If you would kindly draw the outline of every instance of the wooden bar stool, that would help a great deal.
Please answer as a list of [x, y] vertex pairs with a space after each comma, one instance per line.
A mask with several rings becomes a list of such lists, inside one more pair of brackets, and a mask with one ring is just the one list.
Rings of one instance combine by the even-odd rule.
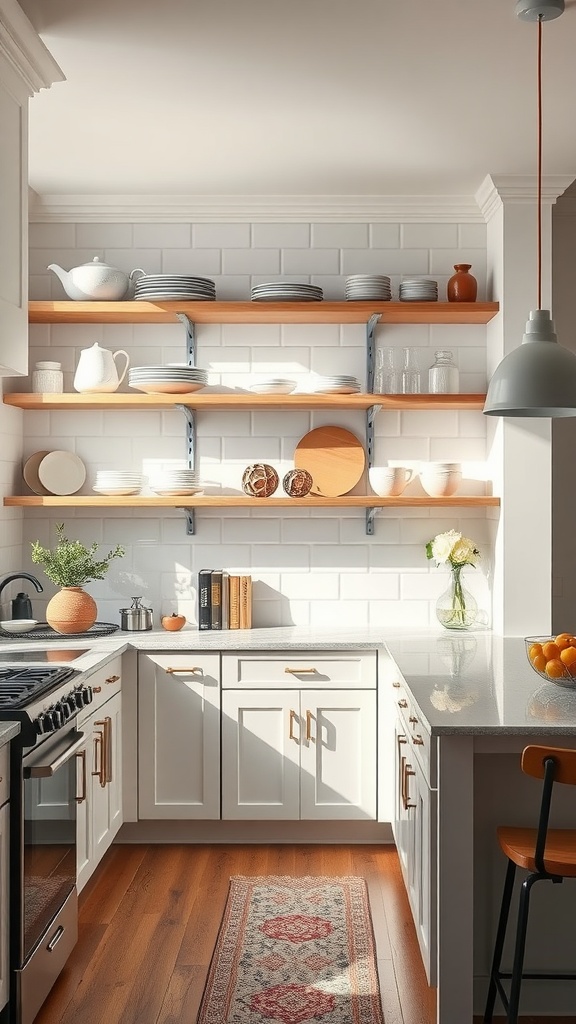
[[[485, 1024], [492, 1022], [495, 1000], [498, 992], [506, 1011], [508, 1024], [516, 1024], [519, 1010], [520, 989], [523, 978], [558, 980], [576, 980], [576, 974], [555, 974], [523, 972], [523, 965], [531, 888], [537, 881], [544, 880], [560, 883], [566, 878], [576, 878], [576, 829], [549, 829], [548, 824], [554, 783], [576, 784], [576, 750], [532, 745], [524, 749], [521, 759], [521, 769], [527, 774], [543, 780], [538, 828], [499, 827], [497, 831], [498, 841], [508, 861], [484, 1017]], [[500, 970], [515, 876], [517, 866], [530, 872], [521, 885], [512, 973]], [[508, 999], [501, 979], [511, 979], [510, 994]]]

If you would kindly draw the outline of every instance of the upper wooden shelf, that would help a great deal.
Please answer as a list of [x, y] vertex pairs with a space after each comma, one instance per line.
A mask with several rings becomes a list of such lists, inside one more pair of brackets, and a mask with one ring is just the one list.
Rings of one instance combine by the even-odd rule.
[[177, 322], [177, 313], [185, 314], [194, 323], [281, 324], [337, 324], [366, 323], [372, 314], [380, 313], [381, 323], [414, 324], [487, 324], [499, 310], [499, 304], [495, 302], [458, 303], [438, 302], [358, 302], [338, 301], [273, 303], [192, 301], [188, 302], [156, 302], [134, 301], [105, 302], [45, 301], [30, 301], [29, 306], [29, 323], [164, 323]]
[[482, 410], [485, 402], [485, 394], [445, 394], [395, 395], [365, 394], [343, 395], [302, 394], [278, 395], [195, 393], [179, 395], [169, 394], [153, 395], [132, 393], [92, 394], [66, 393], [62, 394], [6, 393], [3, 400], [5, 404], [26, 410], [57, 410], [148, 409], [155, 410], [169, 409], [181, 404], [197, 410], [269, 409], [296, 410], [341, 409], [364, 410], [377, 404], [386, 410]]
[[92, 507], [177, 508], [236, 507], [240, 508], [301, 507], [313, 508], [318, 507], [446, 507], [450, 508], [465, 507], [496, 507], [500, 505], [500, 498], [493, 496], [473, 496], [467, 495], [438, 498], [419, 496], [379, 497], [375, 495], [345, 495], [341, 497], [315, 497], [294, 498], [284, 495], [267, 498], [256, 498], [238, 494], [230, 495], [224, 494], [177, 496], [107, 496], [74, 494], [65, 496], [45, 496], [27, 495], [5, 496], [4, 506], [39, 507]]

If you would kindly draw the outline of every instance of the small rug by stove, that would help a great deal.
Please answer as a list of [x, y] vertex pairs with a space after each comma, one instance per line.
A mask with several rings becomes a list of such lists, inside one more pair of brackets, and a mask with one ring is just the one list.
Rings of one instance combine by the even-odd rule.
[[366, 884], [361, 877], [259, 877], [235, 876], [230, 879], [230, 888], [196, 1024], [339, 1024], [383, 1024], [372, 926]]

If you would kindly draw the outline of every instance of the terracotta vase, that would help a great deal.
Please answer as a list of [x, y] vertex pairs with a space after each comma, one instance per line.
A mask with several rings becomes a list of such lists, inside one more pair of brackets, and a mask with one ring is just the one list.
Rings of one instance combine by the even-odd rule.
[[46, 613], [47, 622], [56, 632], [64, 634], [74, 634], [84, 632], [94, 624], [97, 614], [96, 602], [82, 587], [64, 587], [52, 597], [47, 606]]
[[447, 298], [449, 302], [472, 302], [476, 301], [477, 293], [477, 281], [469, 272], [472, 265], [466, 264], [453, 265], [456, 272], [447, 283]]

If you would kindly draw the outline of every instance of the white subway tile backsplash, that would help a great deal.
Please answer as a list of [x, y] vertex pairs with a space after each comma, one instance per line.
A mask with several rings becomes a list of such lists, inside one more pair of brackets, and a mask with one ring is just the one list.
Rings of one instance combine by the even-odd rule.
[[304, 249], [310, 245], [310, 225], [306, 223], [282, 223], [278, 224], [266, 223], [254, 223], [252, 227], [252, 248], [293, 248]]
[[[157, 618], [177, 607], [196, 623], [196, 574], [201, 567], [220, 567], [254, 576], [254, 625], [424, 625], [435, 622], [434, 607], [440, 581], [425, 558], [424, 542], [445, 529], [464, 528], [486, 551], [489, 566], [492, 542], [487, 518], [476, 510], [412, 508], [378, 510], [374, 520], [374, 535], [367, 538], [365, 509], [300, 507], [196, 510], [194, 536], [187, 536], [183, 511], [115, 509], [99, 516], [97, 509], [66, 509], [66, 524], [88, 541], [127, 545], [120, 569], [99, 587], [99, 617], [115, 622], [137, 578]], [[342, 300], [348, 273], [389, 273], [395, 297], [401, 277], [434, 274], [442, 295], [455, 262], [470, 262], [481, 287], [485, 288], [485, 226], [478, 224], [380, 224], [350, 223], [152, 224], [31, 225], [31, 283], [37, 297], [65, 297], [58, 279], [45, 268], [52, 261], [68, 269], [97, 255], [128, 271], [140, 265], [149, 273], [193, 273], [215, 280], [218, 299], [249, 301], [251, 285], [269, 280], [312, 281], [323, 288], [325, 300]], [[210, 382], [239, 388], [264, 375], [293, 376], [303, 388], [310, 373], [351, 373], [365, 381], [365, 325], [197, 325], [197, 364], [210, 370]], [[87, 494], [98, 467], [141, 468], [186, 464], [186, 422], [178, 411], [111, 411], [106, 412], [36, 412], [24, 416], [25, 453], [59, 447], [78, 452], [88, 465]], [[336, 422], [365, 440], [365, 415], [348, 411], [252, 411], [198, 413], [197, 468], [208, 493], [241, 493], [241, 472], [253, 461], [269, 461], [281, 476], [292, 467], [295, 443], [312, 427]], [[374, 463], [418, 464], [433, 459], [463, 462], [465, 493], [483, 493], [485, 486], [486, 423], [480, 412], [389, 412], [376, 415]], [[183, 325], [32, 325], [31, 361], [53, 358], [63, 363], [68, 391], [81, 350], [97, 342], [112, 351], [126, 349], [133, 365], [186, 361]], [[435, 348], [453, 349], [461, 372], [461, 390], [483, 391], [486, 385], [485, 330], [482, 326], [430, 325], [385, 325], [376, 329], [376, 347], [416, 347], [420, 350], [423, 391]], [[24, 516], [18, 508], [1, 510], [7, 544], [20, 544], [20, 536], [51, 542], [58, 510], [29, 509]], [[0, 464], [0, 489], [11, 488], [20, 476], [20, 413], [2, 419], [6, 444]], [[489, 601], [485, 577], [477, 572], [476, 590]], [[25, 390], [28, 384], [18, 380], [4, 384], [12, 390]], [[409, 485], [409, 493], [423, 493], [418, 479]], [[353, 492], [370, 491], [366, 479]], [[120, 390], [132, 394], [125, 381]]]
[[234, 223], [229, 224], [221, 223], [199, 223], [192, 226], [192, 243], [195, 249], [218, 249], [233, 248], [250, 249], [250, 224]]

